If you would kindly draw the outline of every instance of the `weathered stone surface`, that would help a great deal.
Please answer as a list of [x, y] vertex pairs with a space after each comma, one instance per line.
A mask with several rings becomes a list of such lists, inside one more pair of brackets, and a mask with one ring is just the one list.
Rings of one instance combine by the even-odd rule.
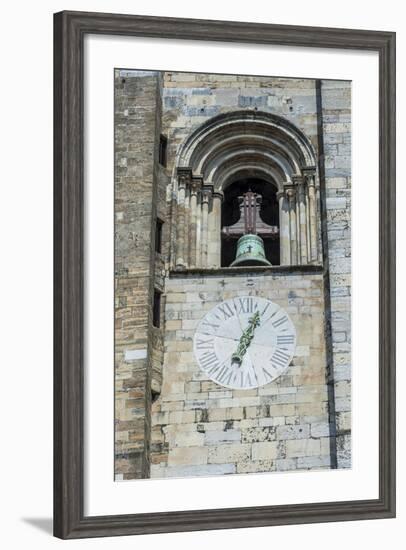
[[207, 431], [205, 438], [205, 445], [217, 445], [224, 442], [241, 441], [241, 432], [238, 430], [228, 430], [224, 431]]
[[[157, 151], [160, 127], [160, 99], [157, 73], [127, 74], [123, 78], [117, 71], [115, 85], [115, 234], [115, 358], [116, 376], [122, 383], [121, 389], [116, 387], [116, 423], [133, 422], [132, 429], [116, 431], [116, 452], [115, 473], [127, 479], [138, 477], [149, 477], [149, 441], [151, 437], [151, 399], [152, 377], [155, 382], [154, 387], [160, 387], [160, 365], [156, 360], [159, 346], [158, 340], [153, 344], [150, 312], [152, 304], [153, 278], [155, 257], [150, 244], [154, 235], [153, 204], [157, 197], [158, 175], [153, 153]], [[134, 142], [134, 132], [141, 133], [144, 140]], [[135, 394], [139, 399], [132, 399]]]
[[236, 466], [233, 464], [206, 464], [202, 465], [169, 466], [165, 468], [157, 467], [151, 467], [151, 477], [155, 477], [160, 478], [164, 477], [169, 478], [177, 477], [181, 478], [186, 477], [195, 477], [204, 476], [221, 475], [232, 474], [236, 473]]
[[251, 449], [250, 445], [246, 444], [231, 444], [227, 443], [222, 445], [212, 447], [211, 445], [208, 449], [208, 463], [237, 463], [246, 460], [250, 458]]
[[[351, 86], [350, 82], [322, 81], [322, 115], [324, 143], [334, 143], [338, 144], [331, 163], [325, 165], [325, 177], [327, 212], [327, 220], [332, 228], [336, 221], [346, 222], [349, 229], [351, 218], [350, 191], [351, 187], [351, 124], [350, 117], [347, 121], [343, 118], [351, 113]], [[344, 355], [336, 345], [345, 345], [351, 341], [351, 306], [348, 302], [342, 305], [334, 298], [350, 295], [351, 281], [351, 267], [350, 263], [351, 235], [350, 230], [343, 226], [340, 230], [328, 229], [327, 233], [328, 243], [328, 259], [330, 270], [330, 285], [331, 307], [330, 314], [332, 318], [331, 327], [333, 346], [332, 355], [333, 369], [331, 375], [335, 380], [350, 380], [350, 366], [341, 367], [343, 363], [351, 365], [350, 348], [346, 349]], [[340, 418], [345, 418], [345, 426], [350, 423], [351, 400], [351, 389], [349, 384], [341, 394], [339, 403], [336, 399], [336, 419], [338, 439], [339, 441], [343, 423]], [[345, 454], [337, 452], [337, 465], [344, 468], [349, 467]], [[338, 322], [332, 313], [338, 310], [344, 311], [349, 314]], [[347, 416], [341, 417], [344, 412]]]
[[274, 441], [270, 442], [266, 441], [268, 442], [254, 443], [252, 446], [252, 458], [255, 462], [255, 460], [266, 460], [273, 459], [277, 458], [278, 454], [278, 442]]
[[172, 448], [169, 453], [168, 458], [168, 465], [171, 466], [184, 465], [188, 465], [207, 464], [208, 452], [208, 447], [197, 446], [199, 447], [184, 447]]
[[309, 425], [290, 425], [277, 428], [277, 440], [298, 439], [304, 439], [309, 437], [310, 433], [310, 429]]
[[304, 457], [315, 456], [319, 457], [321, 453], [321, 447], [319, 439], [302, 439], [298, 440], [290, 440], [286, 441], [286, 452], [288, 458], [293, 457]]

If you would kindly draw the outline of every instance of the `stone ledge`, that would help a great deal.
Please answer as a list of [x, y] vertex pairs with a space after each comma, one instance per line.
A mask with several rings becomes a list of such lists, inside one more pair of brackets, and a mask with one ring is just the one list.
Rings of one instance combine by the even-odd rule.
[[203, 267], [194, 268], [174, 269], [169, 271], [169, 277], [180, 277], [198, 275], [225, 275], [230, 276], [251, 273], [262, 273], [266, 274], [271, 273], [296, 274], [321, 273], [323, 272], [323, 265], [319, 264], [311, 264], [307, 265], [277, 266], [241, 266], [231, 267], [209, 268], [201, 268]]

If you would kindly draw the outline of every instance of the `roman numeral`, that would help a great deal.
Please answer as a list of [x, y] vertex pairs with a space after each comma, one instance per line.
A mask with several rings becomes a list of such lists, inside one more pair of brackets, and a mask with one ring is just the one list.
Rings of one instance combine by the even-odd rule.
[[205, 351], [199, 358], [200, 364], [203, 369], [209, 369], [208, 371], [210, 374], [219, 368], [219, 364], [218, 359], [215, 353], [213, 352]]
[[263, 369], [262, 368], [263, 372], [263, 373], [266, 380], [269, 381], [273, 380], [273, 376], [264, 368]]
[[200, 350], [214, 349], [214, 340], [212, 337], [211, 339], [205, 340], [200, 339], [196, 339], [196, 348]]
[[202, 326], [205, 326], [214, 330], [215, 331], [217, 331], [221, 325], [210, 322], [209, 322], [206, 320], [205, 319], [202, 323]]
[[[245, 385], [250, 386], [254, 385], [253, 384], [253, 380], [251, 378], [250, 372], [247, 372]], [[255, 384], [258, 384], [258, 382], [256, 374], [254, 370], [252, 370], [251, 373], [253, 377]]]
[[288, 319], [286, 315], [283, 316], [275, 321], [272, 322], [272, 325], [275, 327], [273, 328], [277, 328], [288, 322]]
[[218, 307], [216, 311], [220, 311], [223, 315], [225, 321], [226, 320], [233, 316], [234, 316], [235, 313], [228, 303], [224, 303]]
[[272, 366], [276, 367], [285, 367], [290, 355], [284, 351], [277, 349], [274, 353], [271, 359]]
[[227, 365], [223, 365], [220, 371], [216, 376], [216, 378], [220, 383], [225, 384], [229, 384], [233, 375], [233, 371], [229, 369]]
[[261, 314], [263, 316], [266, 312], [270, 306], [271, 304], [269, 301], [263, 310]]
[[275, 309], [272, 311], [271, 309], [271, 312], [269, 316], [264, 322], [266, 323], [270, 320], [277, 315], [280, 310], [280, 308], [274, 304], [268, 303], [266, 307], [264, 309], [262, 313], [262, 315], [263, 317], [269, 306], [273, 305]]
[[239, 298], [238, 300], [239, 304], [239, 308], [238, 313], [252, 313], [257, 309], [258, 305], [256, 301], [255, 302], [253, 297], [248, 297], [244, 298]]
[[277, 337], [277, 346], [293, 344], [294, 342], [294, 335], [292, 334], [278, 334]]

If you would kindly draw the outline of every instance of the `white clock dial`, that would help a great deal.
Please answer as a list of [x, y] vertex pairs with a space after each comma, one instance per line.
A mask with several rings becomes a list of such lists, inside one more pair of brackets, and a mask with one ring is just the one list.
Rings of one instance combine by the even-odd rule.
[[296, 344], [296, 330], [287, 313], [275, 303], [265, 298], [253, 296], [239, 296], [220, 303], [208, 312], [199, 323], [194, 336], [194, 354], [201, 369], [210, 379], [223, 386], [235, 389], [251, 389], [270, 383], [286, 371], [294, 355]]

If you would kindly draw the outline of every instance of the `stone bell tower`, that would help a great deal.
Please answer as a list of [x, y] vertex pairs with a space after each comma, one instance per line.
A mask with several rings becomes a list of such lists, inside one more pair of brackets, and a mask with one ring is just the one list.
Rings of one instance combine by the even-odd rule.
[[[116, 416], [116, 479], [177, 477], [350, 467], [350, 272], [348, 219], [350, 188], [349, 124], [350, 120], [350, 83], [242, 76], [116, 71], [116, 165], [116, 228], [121, 236], [116, 247]], [[284, 310], [295, 327], [297, 342], [294, 355], [286, 371], [275, 380], [261, 386], [235, 389], [214, 381], [199, 366], [193, 347], [197, 327], [206, 314], [230, 300], [240, 300], [242, 309], [247, 298], [268, 300]], [[334, 150], [337, 160], [331, 161], [327, 155]], [[143, 140], [137, 139], [141, 120]], [[338, 97], [340, 109], [332, 109]]]

